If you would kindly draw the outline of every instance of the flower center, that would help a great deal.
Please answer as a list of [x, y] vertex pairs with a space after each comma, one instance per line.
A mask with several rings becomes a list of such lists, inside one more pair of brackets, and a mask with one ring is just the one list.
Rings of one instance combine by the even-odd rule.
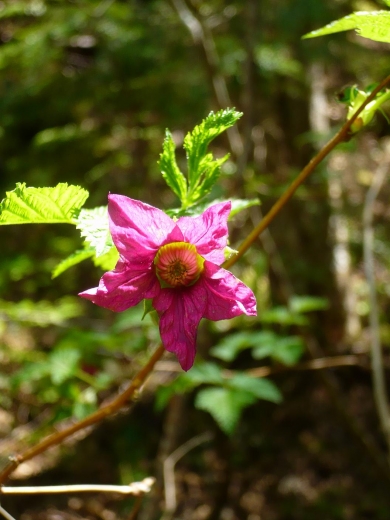
[[191, 244], [183, 242], [173, 242], [160, 247], [155, 257], [154, 262], [156, 269], [157, 275], [163, 287], [178, 287], [189, 286], [195, 283], [198, 279], [204, 268], [204, 258], [198, 254], [195, 246]]

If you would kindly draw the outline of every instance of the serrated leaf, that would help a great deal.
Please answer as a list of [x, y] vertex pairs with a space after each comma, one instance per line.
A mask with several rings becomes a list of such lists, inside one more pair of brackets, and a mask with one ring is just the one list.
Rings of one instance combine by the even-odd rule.
[[226, 202], [230, 201], [232, 205], [232, 208], [228, 218], [229, 221], [242, 211], [256, 205], [260, 205], [260, 201], [257, 199], [248, 199], [250, 200], [232, 198], [228, 199], [217, 198], [217, 199], [203, 201], [195, 204], [185, 209], [179, 208], [172, 209], [166, 210], [167, 214], [172, 217], [189, 216], [193, 217], [201, 215], [205, 210], [217, 203]]
[[353, 29], [361, 36], [375, 41], [386, 42], [390, 42], [390, 12], [381, 10], [382, 11], [362, 11], [353, 13], [338, 20], [334, 21], [319, 29], [311, 32], [303, 36], [303, 38], [311, 38], [330, 34]]
[[167, 129], [163, 145], [163, 152], [160, 156], [159, 164], [163, 177], [168, 185], [180, 200], [181, 202], [185, 200], [187, 189], [187, 181], [177, 165], [175, 154], [175, 144], [170, 133]]
[[68, 269], [81, 262], [88, 258], [94, 257], [94, 249], [90, 248], [88, 249], [78, 250], [73, 253], [65, 259], [60, 262], [55, 268], [52, 272], [52, 279], [57, 277]]
[[255, 378], [243, 373], [239, 373], [229, 380], [227, 384], [231, 388], [238, 390], [243, 390], [252, 394], [257, 398], [269, 401], [276, 403], [280, 403], [282, 400], [282, 394], [274, 383], [268, 379], [264, 378]]
[[113, 246], [112, 238], [109, 230], [108, 211], [107, 205], [90, 209], [81, 209], [76, 220], [76, 227], [80, 230], [81, 234], [96, 252], [96, 257], [101, 256], [109, 251]]
[[325, 310], [329, 308], [329, 303], [327, 299], [319, 297], [305, 296], [294, 296], [290, 298], [288, 305], [291, 311], [298, 314], [303, 313], [322, 310]]
[[199, 391], [196, 396], [195, 402], [195, 406], [199, 409], [209, 412], [213, 417], [223, 431], [228, 434], [232, 434], [237, 424], [243, 409], [256, 401], [256, 397], [252, 394], [245, 391], [241, 391], [225, 388], [206, 388]]
[[58, 385], [70, 378], [74, 376], [78, 368], [79, 361], [81, 356], [79, 350], [75, 348], [58, 348], [51, 353], [49, 357], [50, 373], [51, 380], [54, 385]]
[[183, 204], [184, 208], [193, 204], [208, 193], [218, 177], [221, 164], [226, 161], [228, 156], [218, 160], [214, 160], [212, 154], [207, 153], [207, 148], [211, 141], [228, 128], [235, 124], [242, 114], [232, 109], [226, 109], [215, 113], [211, 112], [208, 117], [205, 118], [200, 125], [196, 126], [193, 131], [187, 134], [184, 140], [184, 147], [187, 153], [188, 175], [188, 191], [186, 200]]
[[188, 198], [190, 202], [194, 201], [199, 200], [208, 194], [211, 190], [220, 175], [221, 171], [221, 167], [224, 162], [229, 158], [229, 154], [225, 155], [222, 159], [214, 160], [212, 154], [207, 154], [201, 162], [200, 160], [199, 169], [201, 173], [196, 188], [190, 189]]
[[67, 223], [74, 224], [74, 213], [81, 208], [89, 195], [88, 191], [78, 186], [61, 183], [54, 187], [34, 188], [36, 187], [26, 187], [25, 183], [17, 183], [16, 188], [12, 191], [6, 193], [6, 198], [0, 203], [0, 224], [6, 225], [15, 224], [38, 223]]

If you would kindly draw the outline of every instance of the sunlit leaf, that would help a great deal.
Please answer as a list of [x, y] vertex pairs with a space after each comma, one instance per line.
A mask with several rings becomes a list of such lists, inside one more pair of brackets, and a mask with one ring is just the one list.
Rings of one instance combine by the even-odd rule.
[[97, 257], [101, 256], [109, 251], [113, 246], [112, 238], [109, 230], [109, 226], [107, 206], [102, 206], [91, 209], [82, 209], [78, 215], [76, 221], [76, 227], [80, 230], [81, 234], [91, 246], [95, 249]]
[[186, 197], [186, 201], [182, 204], [183, 208], [189, 207], [208, 194], [220, 174], [220, 166], [227, 160], [228, 155], [220, 159], [214, 159], [212, 154], [207, 152], [208, 144], [224, 131], [235, 124], [242, 114], [232, 109], [226, 109], [215, 113], [211, 112], [208, 117], [205, 118], [200, 125], [196, 126], [193, 131], [187, 134], [184, 140], [184, 147], [187, 153], [188, 177], [188, 192]]
[[58, 264], [55, 268], [52, 273], [52, 278], [55, 278], [70, 268], [85, 260], [94, 256], [95, 253], [93, 248], [89, 248], [87, 249], [77, 250], [65, 259]]
[[375, 41], [386, 42], [390, 42], [390, 12], [386, 11], [359, 11], [351, 14], [338, 20], [334, 21], [319, 29], [312, 31], [304, 36], [302, 38], [311, 38], [330, 34], [353, 29], [361, 36]]
[[42, 188], [28, 187], [23, 183], [17, 183], [16, 188], [12, 191], [6, 193], [6, 198], [0, 203], [0, 224], [50, 223], [67, 223], [74, 224], [74, 213], [81, 208], [89, 195], [88, 191], [78, 186], [61, 183], [54, 187], [46, 187]]
[[93, 258], [94, 265], [101, 268], [103, 271], [113, 270], [119, 258], [119, 253], [115, 246], [112, 246], [107, 252], [100, 256]]
[[168, 185], [180, 200], [181, 201], [185, 200], [187, 188], [187, 181], [177, 165], [175, 155], [175, 144], [170, 133], [167, 129], [163, 145], [163, 153], [161, 154], [159, 164], [163, 177]]

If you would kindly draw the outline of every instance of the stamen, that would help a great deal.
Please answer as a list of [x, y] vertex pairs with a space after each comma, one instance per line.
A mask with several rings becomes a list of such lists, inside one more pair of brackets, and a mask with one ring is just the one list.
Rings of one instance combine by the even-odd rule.
[[178, 287], [189, 286], [195, 283], [198, 279], [204, 268], [204, 259], [198, 254], [195, 246], [191, 244], [183, 242], [174, 242], [160, 247], [155, 257], [154, 262], [156, 268], [156, 272], [162, 286], [167, 287]]

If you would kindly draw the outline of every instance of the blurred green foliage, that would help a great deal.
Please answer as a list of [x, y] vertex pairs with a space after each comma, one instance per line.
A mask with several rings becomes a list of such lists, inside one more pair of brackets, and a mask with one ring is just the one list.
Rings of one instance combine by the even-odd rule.
[[[90, 193], [86, 210], [107, 205], [107, 192], [124, 194], [165, 209], [176, 207], [176, 197], [166, 186], [158, 165], [166, 128], [171, 129], [167, 153], [176, 148], [178, 169], [186, 172], [186, 158], [182, 146], [185, 134], [210, 113], [221, 109], [214, 92], [215, 70], [223, 76], [233, 105], [244, 114], [237, 126], [246, 146], [242, 157], [231, 155], [221, 167], [220, 184], [210, 193], [213, 199], [261, 200], [264, 214], [336, 124], [346, 116], [333, 99], [346, 84], [370, 85], [388, 73], [388, 48], [368, 46], [354, 36], [343, 34], [301, 41], [302, 35], [360, 8], [359, 2], [304, 0], [253, 1], [189, 0], [185, 3], [202, 24], [217, 52], [218, 60], [211, 68], [200, 42], [194, 42], [172, 2], [165, 0], [11, 0], [0, 4], [0, 198], [22, 181], [28, 186], [55, 186], [60, 183], [84, 186]], [[361, 208], [369, 171], [388, 129], [384, 120], [369, 128], [375, 138], [363, 142], [364, 158], [353, 141], [341, 150], [333, 164], [318, 170], [271, 228], [273, 241], [256, 244], [233, 271], [256, 292], [260, 319], [253, 324], [241, 318], [219, 323], [204, 323], [199, 332], [199, 363], [192, 371], [161, 387], [156, 398], [165, 407], [173, 393], [193, 392], [196, 407], [211, 414], [223, 431], [233, 434], [244, 409], [255, 410], [258, 399], [280, 402], [281, 393], [272, 381], [254, 378], [242, 373], [264, 364], [292, 366], [304, 353], [301, 326], [318, 335], [327, 347], [338, 341], [343, 326], [339, 295], [334, 285], [329, 216], [341, 214], [350, 233], [348, 238], [357, 296], [356, 312], [365, 327], [367, 311], [366, 287], [361, 278]], [[78, 260], [91, 256], [72, 225], [1, 226], [0, 300], [0, 405], [12, 414], [12, 428], [34, 419], [40, 428], [39, 436], [60, 418], [84, 416], [129, 380], [159, 342], [157, 327], [140, 306], [117, 316], [76, 298], [76, 293], [96, 285], [101, 273], [115, 258], [102, 257], [65, 271], [76, 258], [60, 262], [79, 249]], [[124, 434], [117, 461], [120, 474], [144, 475], [145, 433], [131, 423]], [[308, 120], [317, 78], [328, 101], [328, 130], [321, 134]], [[259, 207], [235, 215], [230, 224], [230, 246], [236, 247], [261, 216]], [[380, 265], [388, 270], [390, 237], [384, 208], [378, 215], [376, 250]], [[226, 135], [221, 135], [209, 147], [219, 161], [231, 152]], [[384, 273], [378, 282], [384, 315], [390, 309], [390, 284]], [[159, 436], [163, 414], [153, 414], [146, 396], [148, 430]], [[328, 178], [342, 178], [334, 208], [329, 208]], [[79, 223], [87, 240], [92, 219], [92, 213], [81, 213]], [[131, 472], [122, 453], [131, 452]], [[135, 437], [141, 450], [128, 450]], [[383, 326], [383, 336], [389, 345], [389, 331]], [[189, 438], [197, 427], [190, 424]], [[108, 238], [102, 225], [103, 243]], [[16, 413], [27, 407], [27, 415]], [[156, 372], [164, 379], [164, 369]]]

